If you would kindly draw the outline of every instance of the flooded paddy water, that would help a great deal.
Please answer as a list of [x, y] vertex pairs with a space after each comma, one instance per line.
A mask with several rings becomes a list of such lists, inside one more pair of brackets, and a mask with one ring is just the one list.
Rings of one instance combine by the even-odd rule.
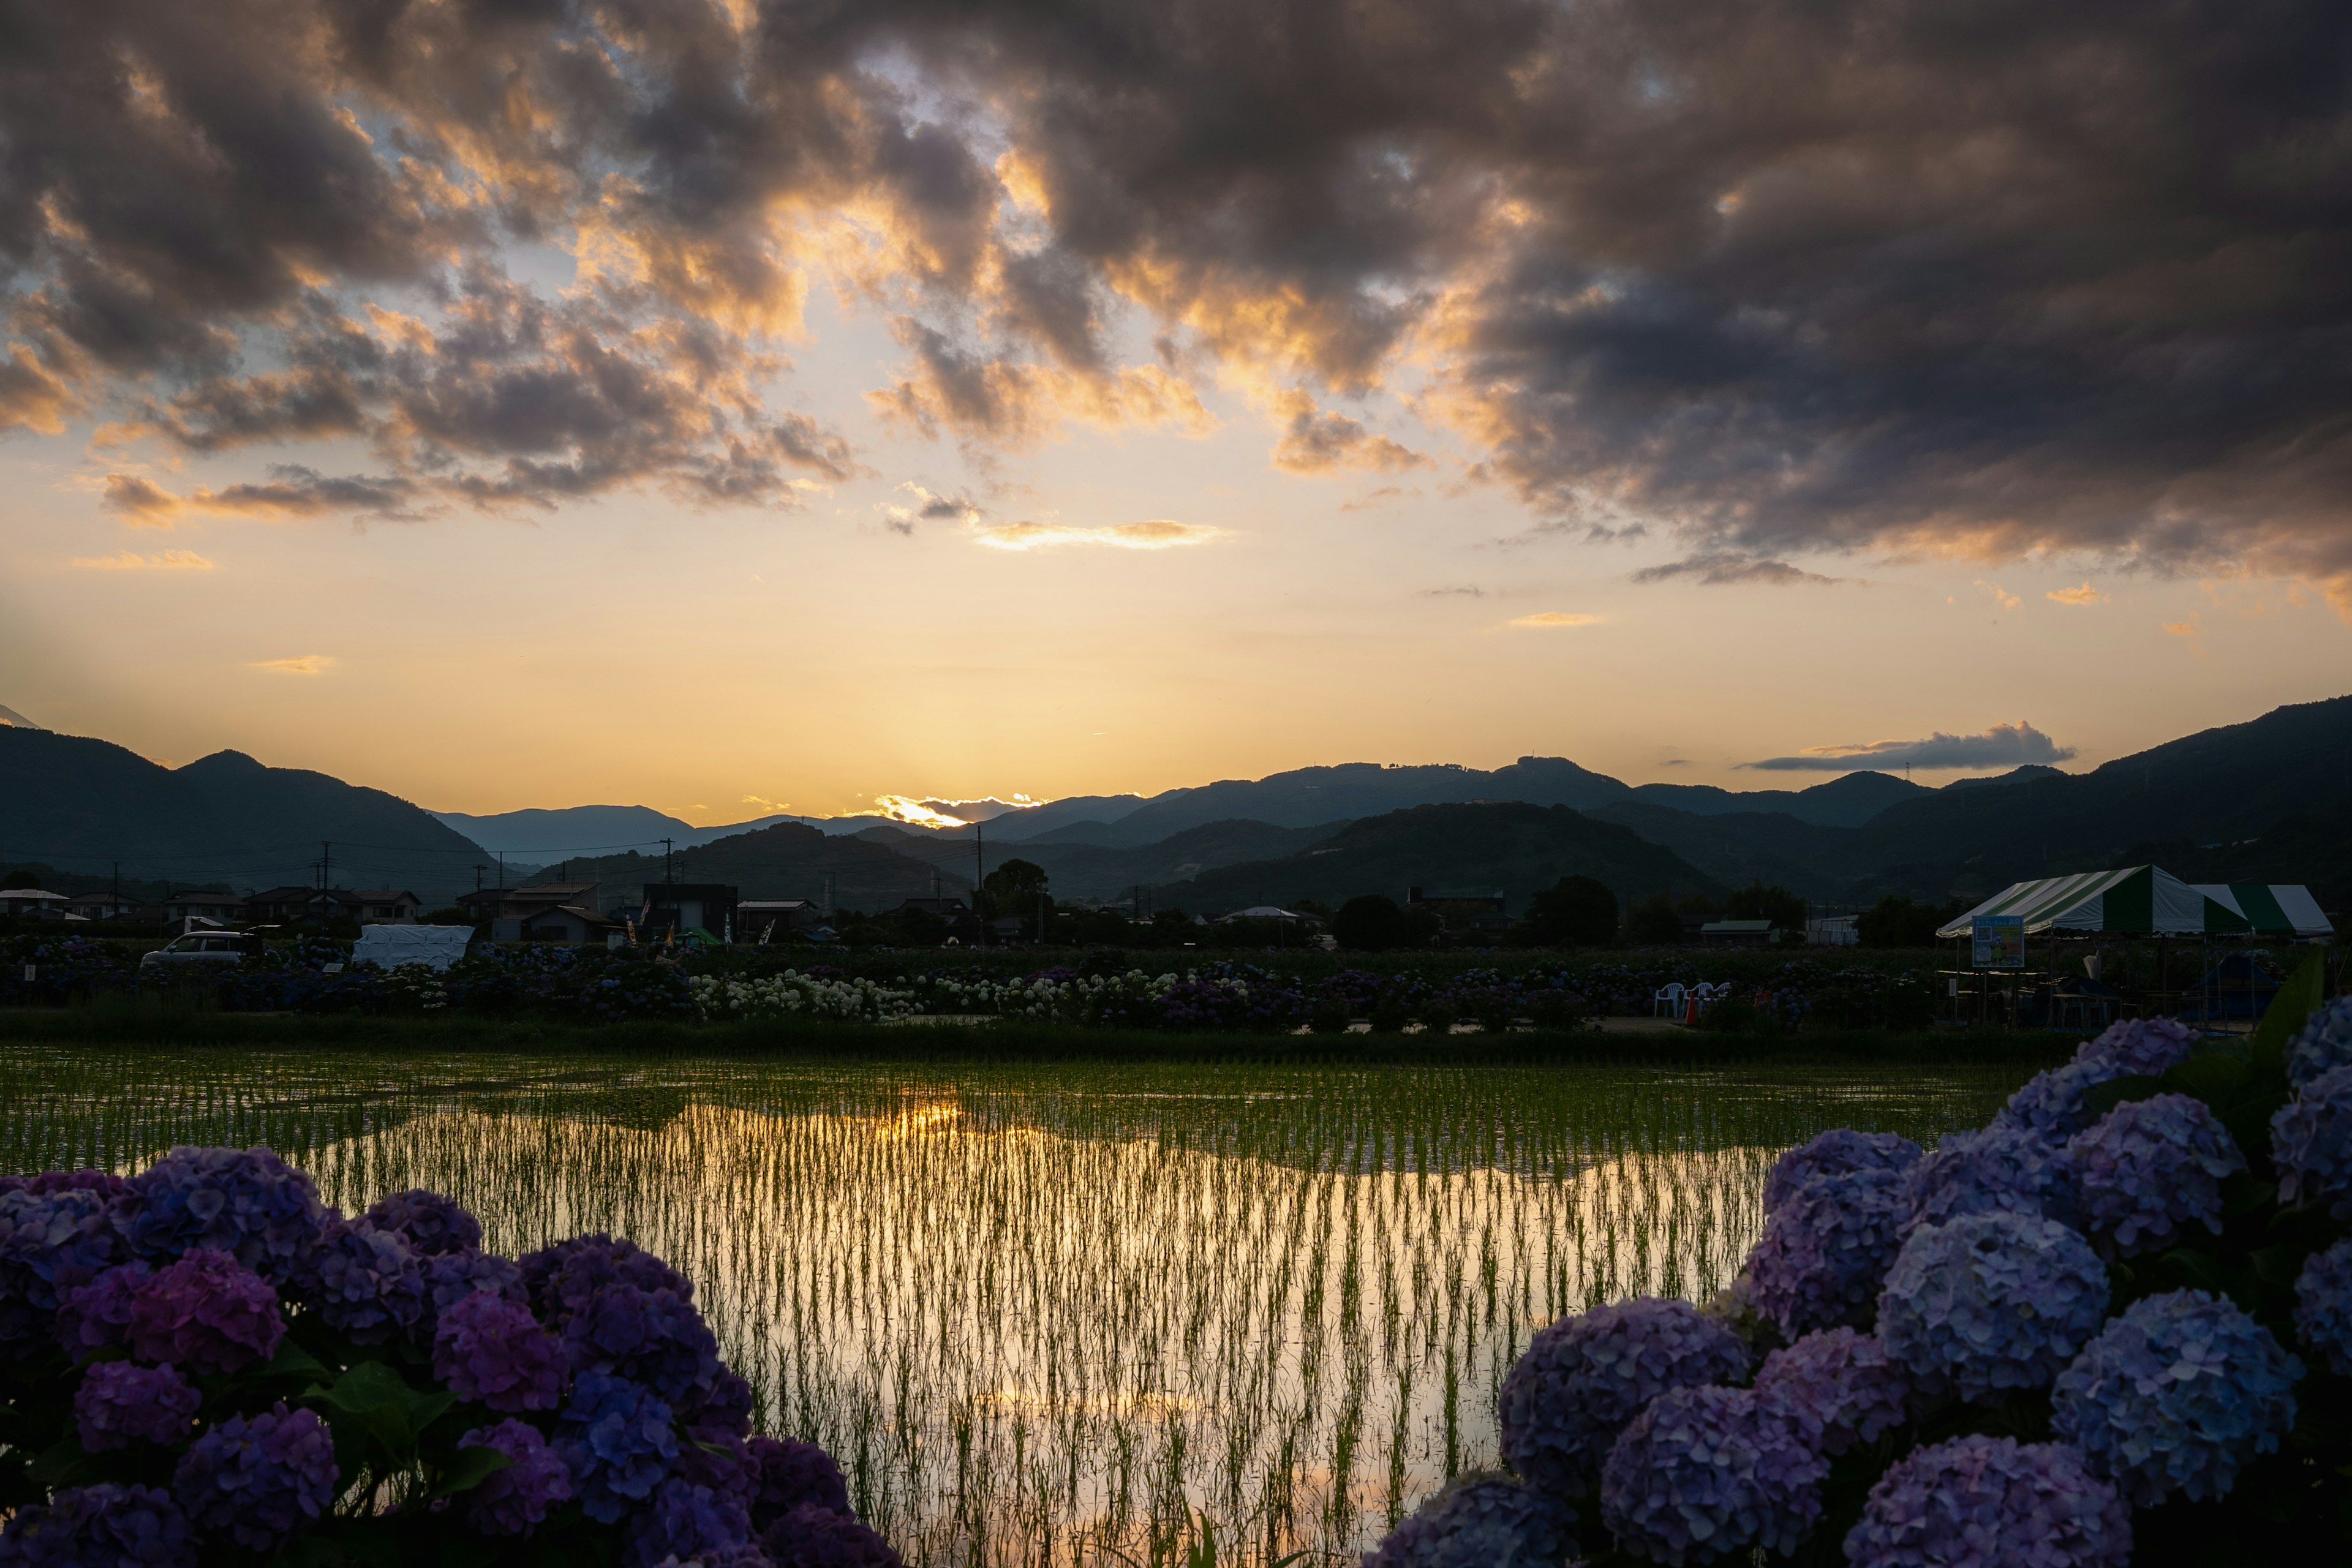
[[1497, 1068], [1181, 1066], [829, 1067], [757, 1060], [208, 1052], [178, 1054], [0, 1047], [0, 1170], [138, 1165], [175, 1142], [273, 1144], [347, 1212], [411, 1185], [448, 1192], [481, 1216], [489, 1247], [513, 1254], [590, 1229], [628, 1236], [685, 1270], [726, 1355], [757, 1389], [761, 1427], [821, 1441], [839, 1458], [860, 1510], [916, 1563], [1045, 1564], [1160, 1561], [1205, 1515], [1227, 1560], [1360, 1552], [1451, 1474], [1495, 1460], [1494, 1389], [1532, 1331], [1561, 1312], [1640, 1290], [1705, 1299], [1727, 1281], [1759, 1227], [1763, 1175], [1779, 1152], [1833, 1125], [1899, 1131], [1918, 1140], [1983, 1121], [2030, 1068]]

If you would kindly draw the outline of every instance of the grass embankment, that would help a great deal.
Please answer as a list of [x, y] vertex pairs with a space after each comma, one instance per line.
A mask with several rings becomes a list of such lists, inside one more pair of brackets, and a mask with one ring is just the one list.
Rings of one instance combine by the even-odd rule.
[[513, 1016], [312, 1016], [112, 1005], [0, 1013], [0, 1044], [110, 1045], [146, 1049], [262, 1049], [644, 1055], [694, 1054], [886, 1060], [1317, 1063], [1330, 1065], [1730, 1065], [1741, 1063], [1868, 1062], [1931, 1067], [1967, 1062], [2055, 1063], [2072, 1052], [2078, 1036], [2035, 1033], [1854, 1030], [1748, 1036], [1679, 1030], [1636, 1034], [1541, 1030], [1436, 1036], [1423, 1034], [1300, 1035], [1129, 1030], [1012, 1019], [971, 1026], [905, 1024], [886, 1026], [804, 1018], [710, 1024], [651, 1021], [588, 1025]]

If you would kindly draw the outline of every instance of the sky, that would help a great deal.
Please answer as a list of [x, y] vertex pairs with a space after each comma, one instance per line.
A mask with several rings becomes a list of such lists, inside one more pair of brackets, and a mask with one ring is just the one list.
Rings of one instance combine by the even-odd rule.
[[756, 4], [756, 0], [236, 0], [60, 5], [17, 3], [0, 68], [0, 704], [175, 765], [225, 747], [380, 786], [438, 810], [643, 802], [702, 824], [919, 799], [1145, 791], [1339, 761], [1499, 763], [1557, 754], [1622, 777], [1779, 788], [1906, 763], [1923, 783], [2034, 761], [2077, 767], [2352, 685], [2352, 16], [2322, 4], [2067, 6], [1670, 3]]

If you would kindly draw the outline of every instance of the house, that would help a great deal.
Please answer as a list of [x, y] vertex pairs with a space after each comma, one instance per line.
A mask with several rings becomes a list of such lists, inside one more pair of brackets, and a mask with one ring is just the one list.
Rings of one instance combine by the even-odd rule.
[[819, 904], [807, 899], [741, 900], [736, 904], [737, 939], [746, 942], [768, 941], [786, 932], [806, 932], [825, 922], [827, 917]]
[[1774, 928], [1770, 920], [1721, 920], [1702, 923], [1697, 933], [1702, 943], [1711, 946], [1736, 945], [1767, 945], [1774, 939]]
[[1839, 946], [1859, 946], [1858, 916], [1846, 915], [1809, 919], [1806, 923], [1806, 941], [1809, 945]]
[[245, 918], [254, 921], [299, 923], [320, 923], [336, 919], [358, 920], [362, 904], [358, 895], [347, 889], [288, 885], [253, 893], [245, 901]]
[[1219, 917], [1215, 923], [1222, 924], [1247, 921], [1273, 921], [1295, 923], [1306, 922], [1307, 917], [1276, 906], [1261, 905], [1238, 910]]
[[1471, 932], [1498, 934], [1510, 929], [1506, 897], [1502, 890], [1442, 890], [1415, 886], [1407, 889], [1406, 911], [1426, 910], [1438, 916], [1445, 931], [1455, 933]]
[[77, 894], [68, 900], [68, 908], [70, 913], [90, 920], [107, 920], [127, 918], [134, 915], [138, 908], [136, 901], [104, 890]]
[[191, 919], [206, 921], [217, 924], [236, 923], [247, 919], [247, 901], [235, 893], [217, 891], [182, 891], [170, 894], [162, 906], [163, 921], [184, 925]]
[[542, 910], [567, 905], [591, 910], [600, 909], [601, 884], [593, 882], [537, 883], [527, 887], [483, 889], [460, 896], [455, 902], [478, 925], [502, 919], [520, 921]]
[[623, 922], [575, 904], [544, 907], [519, 919], [520, 939], [529, 942], [551, 942], [575, 944], [603, 942], [608, 936], [623, 932]]
[[11, 916], [40, 918], [60, 916], [67, 912], [68, 900], [65, 896], [37, 888], [0, 889], [0, 913]]
[[644, 888], [646, 915], [640, 934], [676, 931], [679, 936], [698, 928], [723, 941], [732, 942], [739, 889], [731, 885], [648, 882]]
[[416, 924], [422, 900], [411, 891], [390, 889], [359, 889], [352, 895], [362, 902], [358, 919], [368, 924]]

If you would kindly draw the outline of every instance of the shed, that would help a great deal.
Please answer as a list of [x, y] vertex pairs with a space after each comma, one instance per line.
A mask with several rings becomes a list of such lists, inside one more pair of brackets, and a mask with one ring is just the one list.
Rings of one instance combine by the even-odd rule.
[[1968, 937], [1974, 919], [1982, 916], [2021, 916], [2027, 935], [2049, 931], [2177, 936], [2247, 932], [2252, 929], [2246, 918], [2160, 868], [2142, 866], [2016, 883], [1937, 930], [1940, 938]]
[[546, 907], [519, 920], [521, 940], [563, 942], [576, 944], [601, 942], [624, 929], [622, 922], [573, 904]]
[[2237, 883], [2231, 884], [2195, 885], [2195, 890], [2245, 919], [2256, 934], [2301, 937], [2323, 937], [2334, 934], [2332, 923], [2305, 885]]
[[465, 954], [474, 934], [472, 927], [380, 924], [363, 927], [352, 951], [352, 963], [368, 963], [388, 971], [404, 965], [422, 963], [436, 971], [445, 971]]

